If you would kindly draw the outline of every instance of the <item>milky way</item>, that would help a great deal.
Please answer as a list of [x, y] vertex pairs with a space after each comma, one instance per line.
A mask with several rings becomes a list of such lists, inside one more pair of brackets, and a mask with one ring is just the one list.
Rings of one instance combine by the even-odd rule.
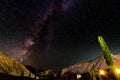
[[[29, 35], [26, 36], [25, 34], [25, 40], [24, 38], [22, 47], [18, 48], [19, 49], [15, 48], [17, 50], [15, 50], [16, 52], [14, 53], [17, 53], [11, 56], [21, 61], [22, 62], [24, 62], [31, 53], [29, 49], [32, 47], [36, 47], [36, 45], [40, 46], [42, 46], [38, 48], [42, 49], [41, 48], [43, 49], [44, 48], [46, 49], [42, 50], [42, 55], [45, 52], [47, 52], [48, 55], [48, 52], [46, 51], [48, 51], [53, 48], [51, 48], [52, 46], [52, 41], [54, 38], [54, 32], [57, 28], [56, 24], [58, 23], [54, 20], [58, 20], [55, 18], [58, 18], [53, 16], [59, 16], [62, 12], [67, 10], [71, 4], [70, 5], [71, 1], [62, 0], [64, 1], [62, 1], [52, 1], [48, 3], [49, 5], [48, 4], [46, 8], [45, 6], [45, 10], [41, 12], [41, 10], [39, 14], [36, 15], [39, 15], [40, 19], [39, 17], [38, 19], [35, 23], [32, 19], [33, 23], [32, 21], [32, 26], [30, 25], [32, 27], [29, 27]], [[6, 3], [9, 3], [9, 1], [5, 1], [5, 3], [9, 6], [11, 5]], [[24, 11], [19, 13], [22, 14], [22, 13], [24, 14], [25, 12]], [[18, 3], [16, 2], [12, 3], [15, 5], [15, 3]], [[18, 7], [14, 8], [12, 9], [18, 9], [16, 8]], [[8, 51], [7, 53], [10, 55]], [[27, 1], [26, 4], [28, 3]], [[53, 19], [54, 17], [55, 19]], [[29, 60], [28, 62], [30, 62]]]
[[[98, 35], [102, 35], [105, 39], [107, 41], [108, 45], [112, 51], [112, 52], [116, 54], [120, 52], [119, 49], [120, 32], [119, 25], [120, 7], [119, 5], [120, 1], [116, 0], [117, 1], [111, 0], [112, 1], [106, 0], [102, 1], [98, 0], [42, 0], [36, 1], [38, 0], [18, 0], [20, 1], [12, 0], [1, 0], [0, 3], [0, 51], [4, 53], [21, 61], [22, 63], [36, 67], [47, 68], [62, 68], [69, 65], [73, 64], [81, 60], [88, 59], [92, 59], [96, 57], [97, 56], [101, 55], [101, 53], [99, 45], [97, 41], [97, 37]], [[115, 50], [115, 48], [117, 49], [119, 50]]]

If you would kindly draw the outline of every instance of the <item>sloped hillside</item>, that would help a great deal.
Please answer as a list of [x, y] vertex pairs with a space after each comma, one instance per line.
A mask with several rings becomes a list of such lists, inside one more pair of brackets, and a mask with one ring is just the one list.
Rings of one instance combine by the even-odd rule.
[[[27, 69], [26, 69], [24, 65], [23, 65], [18, 61], [7, 56], [2, 53], [0, 53], [0, 73], [11, 74], [9, 75], [17, 76], [21, 76], [22, 75], [28, 77], [30, 73], [31, 72]], [[29, 76], [33, 78], [35, 76], [32, 74]]]
[[[103, 56], [100, 56], [98, 57], [93, 60], [86, 61], [82, 61], [76, 64], [70, 66], [66, 68], [62, 69], [62, 71], [61, 75], [63, 75], [68, 72], [74, 73], [83, 74], [88, 72], [90, 67], [93, 67], [94, 64], [94, 68], [96, 72], [97, 71], [101, 69], [105, 69], [109, 67], [106, 63], [106, 62]], [[112, 57], [117, 68], [120, 68], [120, 54], [116, 55], [112, 55]]]

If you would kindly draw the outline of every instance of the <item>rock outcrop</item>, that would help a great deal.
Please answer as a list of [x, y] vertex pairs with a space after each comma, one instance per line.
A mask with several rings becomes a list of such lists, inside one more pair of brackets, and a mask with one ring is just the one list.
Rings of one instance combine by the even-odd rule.
[[[0, 54], [0, 73], [3, 73], [15, 76], [22, 76], [20, 75], [28, 77], [30, 73], [30, 71], [23, 65], [18, 61], [7, 56], [1, 53]], [[30, 77], [34, 78], [34, 74], [33, 76], [32, 72]]]
[[[62, 75], [63, 75], [68, 72], [74, 73], [77, 74], [83, 74], [88, 72], [90, 67], [93, 67], [94, 66], [95, 71], [99, 71], [101, 69], [109, 68], [109, 66], [107, 65], [105, 60], [103, 56], [100, 56], [98, 57], [93, 60], [86, 61], [82, 61], [74, 65], [70, 66], [66, 68], [63, 68], [61, 74]], [[120, 54], [116, 55], [112, 55], [112, 57], [116, 66], [119, 68], [120, 68]]]

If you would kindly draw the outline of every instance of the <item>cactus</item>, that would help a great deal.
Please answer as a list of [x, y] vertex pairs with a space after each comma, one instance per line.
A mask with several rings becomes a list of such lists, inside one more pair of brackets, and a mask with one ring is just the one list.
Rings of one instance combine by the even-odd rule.
[[116, 67], [114, 61], [113, 61], [111, 53], [107, 45], [102, 36], [98, 36], [98, 40], [100, 44], [102, 51], [103, 51], [103, 55], [105, 59], [107, 64], [110, 68], [111, 71], [116, 79], [120, 78], [119, 77], [119, 76], [115, 71]]
[[116, 66], [115, 65], [113, 61], [111, 53], [107, 45], [102, 36], [98, 36], [98, 40], [100, 44], [101, 48], [103, 52], [103, 55], [105, 59], [108, 66], [112, 67]]
[[89, 68], [90, 80], [96, 80], [95, 74], [94, 67], [91, 67]]

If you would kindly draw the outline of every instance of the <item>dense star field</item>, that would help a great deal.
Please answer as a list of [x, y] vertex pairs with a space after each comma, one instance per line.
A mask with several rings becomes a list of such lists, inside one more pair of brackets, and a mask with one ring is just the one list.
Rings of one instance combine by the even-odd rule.
[[120, 52], [120, 1], [118, 0], [1, 0], [0, 3], [0, 51], [10, 56], [18, 59], [22, 62], [26, 64], [41, 68], [51, 68], [60, 69], [67, 66], [86, 59], [92, 59], [102, 54], [99, 45], [97, 41], [97, 37], [98, 35], [102, 35], [108, 44], [112, 53], [117, 54]]

